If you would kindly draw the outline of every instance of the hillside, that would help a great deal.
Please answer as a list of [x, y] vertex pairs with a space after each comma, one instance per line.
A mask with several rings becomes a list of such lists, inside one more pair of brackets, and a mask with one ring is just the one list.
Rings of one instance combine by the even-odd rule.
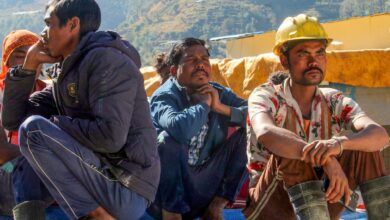
[[[143, 60], [149, 63], [153, 60], [153, 55], [165, 50], [171, 46], [171, 42], [185, 37], [192, 36], [207, 39], [213, 37], [251, 32], [264, 31], [276, 29], [285, 17], [295, 15], [303, 12], [312, 15], [319, 17], [321, 21], [332, 20], [354, 16], [363, 15], [386, 11], [390, 11], [390, 1], [372, 0], [374, 1], [346, 0], [243, 0], [238, 1], [234, 0], [162, 0], [155, 3], [150, 7], [140, 13], [142, 15], [131, 21], [122, 23], [117, 30], [121, 32], [126, 38], [131, 40], [139, 49], [143, 56]], [[214, 57], [223, 57], [225, 54], [224, 43], [214, 44], [211, 52]]]
[[[390, 11], [390, 0], [373, 0], [369, 1], [359, 0], [238, 0], [97, 0], [102, 9], [103, 20], [101, 29], [115, 30], [119, 32], [139, 49], [144, 64], [151, 64], [155, 54], [168, 49], [175, 40], [191, 36], [207, 39], [212, 37], [276, 29], [285, 17], [304, 12], [318, 17], [323, 21]], [[0, 17], [0, 41], [10, 30], [26, 28], [38, 33], [43, 29], [43, 9], [47, 0], [0, 0], [0, 7], [2, 13]], [[224, 57], [224, 50], [223, 43], [212, 45], [212, 55], [218, 57]]]
[[[18, 29], [28, 29], [36, 33], [40, 33], [44, 27], [43, 16], [44, 18], [44, 11], [47, 0], [0, 0], [0, 9], [2, 12], [0, 15], [0, 40], [2, 41], [5, 35], [9, 33], [10, 31]], [[114, 30], [119, 24], [126, 20], [128, 11], [127, 5], [129, 4], [129, 0], [97, 0], [102, 9], [103, 20], [101, 28], [104, 29], [110, 29]]]

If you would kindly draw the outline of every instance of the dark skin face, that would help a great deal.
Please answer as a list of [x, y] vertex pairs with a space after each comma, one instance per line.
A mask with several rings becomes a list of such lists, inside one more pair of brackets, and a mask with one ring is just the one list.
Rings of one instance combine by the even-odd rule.
[[47, 9], [44, 20], [46, 25], [41, 34], [42, 38], [39, 42], [33, 45], [29, 50], [25, 61], [22, 68], [28, 70], [35, 70], [40, 65], [44, 63], [53, 63], [58, 62], [62, 60], [71, 54], [76, 48], [79, 42], [80, 34], [80, 21], [78, 17], [73, 17], [67, 20], [65, 24], [61, 26], [58, 17], [54, 14], [52, 5]]
[[209, 59], [209, 55], [205, 47], [201, 45], [196, 45], [185, 49], [182, 57], [177, 67], [173, 66], [171, 68], [171, 72], [177, 79], [178, 83], [182, 86], [187, 88], [189, 92], [194, 91], [204, 85], [208, 84], [210, 80], [211, 68]]
[[28, 50], [31, 47], [29, 46], [21, 46], [23, 47], [16, 48], [11, 54], [8, 59], [7, 66], [10, 67], [14, 67], [18, 65], [23, 64], [24, 61]]
[[[15, 67], [18, 65], [22, 65], [24, 62], [28, 51], [31, 46], [21, 46], [23, 47], [16, 48], [11, 54], [8, 59], [7, 66], [10, 67]], [[37, 78], [41, 72], [42, 65], [39, 65], [37, 69], [37, 76], [36, 74]]]
[[78, 38], [79, 32], [75, 28], [79, 29], [79, 18], [75, 17], [69, 20], [62, 26], [60, 26], [60, 22], [58, 18], [53, 11], [53, 6], [50, 6], [46, 12], [44, 20], [46, 26], [42, 32], [41, 35], [43, 39], [43, 43], [48, 52], [51, 57], [61, 57], [65, 58], [65, 57], [73, 52], [76, 47], [78, 43]]
[[307, 41], [298, 44], [292, 48], [288, 52], [288, 56], [282, 55], [280, 57], [282, 64], [285, 68], [289, 70], [291, 78], [293, 84], [296, 84], [302, 86], [315, 86], [320, 84], [324, 78], [325, 74], [327, 60], [326, 59], [326, 48], [323, 42], [319, 41]]

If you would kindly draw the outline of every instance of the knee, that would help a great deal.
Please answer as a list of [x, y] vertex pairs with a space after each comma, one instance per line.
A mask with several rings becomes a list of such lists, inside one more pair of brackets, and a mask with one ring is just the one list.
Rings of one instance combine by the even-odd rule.
[[20, 134], [21, 133], [25, 133], [29, 131], [40, 130], [44, 124], [50, 123], [50, 121], [41, 116], [37, 115], [31, 115], [33, 116], [29, 116], [21, 125], [19, 129]]
[[19, 144], [22, 151], [27, 142], [29, 138], [30, 140], [32, 136], [34, 135], [30, 134], [30, 132], [32, 132], [40, 130], [44, 130], [46, 125], [50, 123], [50, 121], [41, 116], [35, 115], [28, 117], [21, 125], [19, 129]]
[[179, 143], [172, 137], [166, 132], [164, 130], [158, 137], [158, 150], [160, 157], [161, 163], [169, 161], [173, 162], [177, 162], [186, 158], [186, 155], [187, 149], [185, 145]]

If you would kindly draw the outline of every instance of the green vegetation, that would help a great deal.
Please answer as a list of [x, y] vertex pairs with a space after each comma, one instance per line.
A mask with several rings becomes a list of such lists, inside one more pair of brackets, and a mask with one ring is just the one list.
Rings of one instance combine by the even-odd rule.
[[[276, 29], [285, 17], [303, 13], [319, 17], [321, 21], [335, 20], [354, 16], [358, 16], [390, 11], [390, 0], [314, 0], [218, 0], [97, 0], [101, 7], [103, 16], [102, 29], [108, 29], [118, 31], [126, 39], [133, 43], [140, 52], [144, 65], [152, 65], [154, 55], [161, 52], [167, 51], [174, 41], [186, 37], [196, 37], [206, 39], [213, 37]], [[0, 0], [0, 8], [3, 12], [0, 16], [0, 40], [11, 30], [26, 28], [38, 33], [43, 29], [43, 11], [46, 0]], [[223, 43], [212, 43], [212, 57], [223, 57], [225, 53]], [[15, 14], [16, 11], [28, 11], [41, 10], [33, 13]]]

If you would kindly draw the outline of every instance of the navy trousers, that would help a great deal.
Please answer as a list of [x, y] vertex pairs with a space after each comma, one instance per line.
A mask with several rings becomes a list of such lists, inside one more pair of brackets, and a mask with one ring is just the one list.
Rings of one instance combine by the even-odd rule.
[[123, 186], [111, 174], [108, 168], [93, 151], [82, 145], [72, 137], [50, 121], [40, 116], [30, 116], [21, 126], [19, 132], [19, 140], [22, 154], [26, 159], [45, 185], [55, 200], [67, 214], [69, 218], [76, 219], [85, 216], [93, 210], [100, 206], [106, 209], [111, 215], [120, 220], [128, 220], [137, 219], [141, 217], [147, 208], [148, 202], [145, 198]]
[[27, 161], [23, 156], [20, 156], [14, 160], [13, 159], [14, 169], [12, 175], [13, 195], [14, 193], [15, 203], [18, 204], [27, 201], [38, 200], [43, 201], [49, 206], [54, 201], [50, 194], [43, 183], [40, 179]]
[[249, 177], [246, 168], [247, 159], [246, 154], [246, 133], [243, 128], [237, 131], [218, 148], [204, 164], [196, 166], [190, 166], [188, 163], [188, 147], [177, 142], [165, 132], [160, 134], [158, 147], [161, 163], [161, 173], [160, 182], [155, 202], [147, 212], [156, 218], [161, 218], [161, 208], [174, 213], [182, 213], [183, 219], [192, 219], [201, 216], [209, 204], [215, 196], [223, 197], [230, 201], [234, 201], [244, 181]]

